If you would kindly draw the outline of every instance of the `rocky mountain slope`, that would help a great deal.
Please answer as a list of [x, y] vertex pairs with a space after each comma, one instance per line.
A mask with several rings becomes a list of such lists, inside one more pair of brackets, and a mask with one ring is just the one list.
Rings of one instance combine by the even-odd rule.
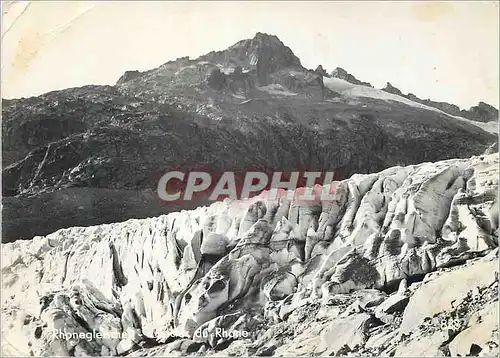
[[115, 222], [133, 218], [143, 218], [206, 204], [202, 199], [174, 207], [159, 204], [156, 189], [158, 178], [171, 169], [209, 168], [213, 171], [233, 170], [242, 172], [257, 168], [267, 171], [321, 170], [336, 171], [339, 180], [356, 173], [368, 173], [390, 167], [480, 154], [498, 138], [486, 124], [455, 117], [430, 107], [368, 87], [356, 86], [337, 78], [326, 78], [319, 67], [315, 72], [304, 68], [293, 52], [274, 36], [258, 33], [253, 39], [243, 40], [223, 51], [213, 52], [196, 59], [181, 58], [146, 72], [128, 71], [113, 86], [88, 86], [52, 92], [33, 98], [4, 100], [2, 104], [3, 204], [2, 240], [6, 241], [46, 234], [65, 227]]
[[172, 213], [158, 217], [97, 226], [63, 229], [49, 235], [2, 245], [2, 353], [13, 355], [126, 355], [134, 356], [167, 355], [367, 355], [428, 355], [498, 355], [498, 172], [499, 158], [497, 154], [390, 168], [374, 174], [357, 174], [337, 184], [334, 201], [301, 202], [284, 198], [270, 201], [265, 194], [245, 201], [227, 200], [193, 210]]

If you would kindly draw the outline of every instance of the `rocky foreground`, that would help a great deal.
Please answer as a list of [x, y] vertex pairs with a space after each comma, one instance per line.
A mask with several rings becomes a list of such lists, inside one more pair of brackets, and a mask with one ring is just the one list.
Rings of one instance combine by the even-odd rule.
[[[2, 353], [13, 355], [282, 355], [400, 355], [454, 356], [498, 354], [498, 154], [386, 169], [376, 174], [355, 175], [338, 183], [335, 201], [322, 203], [318, 201], [301, 206], [286, 199], [271, 201], [258, 197], [243, 201], [225, 201], [188, 211], [177, 212], [158, 217], [89, 227], [73, 227], [27, 241], [2, 244]], [[94, 332], [92, 338], [75, 338], [73, 334]], [[70, 335], [61, 337], [60, 330]]]

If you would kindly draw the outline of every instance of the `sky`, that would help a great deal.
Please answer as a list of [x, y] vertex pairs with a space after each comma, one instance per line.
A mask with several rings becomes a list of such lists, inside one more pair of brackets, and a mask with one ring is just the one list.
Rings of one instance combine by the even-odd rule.
[[92, 84], [114, 84], [125, 70], [148, 70], [174, 59], [185, 56], [196, 57], [214, 50], [223, 50], [242, 39], [251, 38], [258, 32], [277, 35], [298, 57], [306, 68], [315, 68], [320, 64], [329, 72], [339, 65], [358, 78], [380, 88], [388, 81], [406, 93], [411, 92], [420, 97], [453, 103], [467, 109], [481, 100], [499, 107], [499, 2], [489, 1], [452, 2], [410, 1], [401, 2], [321, 1], [317, 2], [259, 1], [246, 2], [224, 1], [121, 2], [85, 1], [50, 2], [46, 1], [4, 1], [2, 5], [2, 98], [16, 98], [37, 95], [53, 90]]

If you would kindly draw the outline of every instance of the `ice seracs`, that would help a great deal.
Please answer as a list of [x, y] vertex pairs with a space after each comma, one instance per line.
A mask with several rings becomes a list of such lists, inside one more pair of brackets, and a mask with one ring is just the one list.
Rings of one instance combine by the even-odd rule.
[[[226, 339], [215, 334], [223, 329], [230, 333], [227, 339], [233, 339], [236, 331], [251, 331], [264, 321], [279, 322], [286, 319], [297, 309], [314, 303], [335, 301], [347, 293], [374, 290], [397, 291], [402, 280], [412, 281], [439, 268], [447, 267], [487, 253], [498, 246], [498, 153], [484, 156], [391, 168], [375, 174], [356, 175], [339, 183], [333, 201], [309, 201], [305, 204], [283, 198], [268, 200], [264, 194], [244, 201], [227, 200], [193, 210], [177, 212], [158, 217], [112, 224], [64, 229], [46, 236], [2, 245], [2, 346], [5, 354], [64, 355], [126, 354], [167, 342], [172, 336], [183, 337], [215, 347]], [[374, 298], [360, 300], [354, 316], [339, 317], [340, 322], [359, 322], [361, 332], [354, 329], [344, 333], [365, 341], [365, 325], [373, 320], [362, 311], [380, 303], [384, 296], [371, 294]], [[67, 339], [53, 333], [59, 330], [77, 334], [95, 331], [102, 334], [91, 340]], [[405, 288], [393, 300], [381, 314], [390, 315], [394, 306], [407, 301]], [[337, 351], [343, 349], [340, 341], [333, 347], [320, 347]]]

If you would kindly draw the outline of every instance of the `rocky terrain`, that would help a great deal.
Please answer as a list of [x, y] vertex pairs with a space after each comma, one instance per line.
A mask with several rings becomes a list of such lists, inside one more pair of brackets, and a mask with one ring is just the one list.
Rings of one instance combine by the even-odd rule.
[[[366, 82], [362, 82], [342, 68], [338, 67], [337, 68], [333, 70], [329, 76], [329, 77], [338, 78], [346, 81], [353, 84], [366, 86], [371, 87], [373, 87], [370, 83]], [[328, 76], [328, 74], [325, 75]]]
[[337, 183], [334, 200], [302, 203], [285, 197], [271, 201], [265, 194], [243, 201], [226, 200], [207, 206], [146, 219], [135, 219], [120, 223], [63, 229], [48, 235], [2, 244], [2, 354], [7, 355], [119, 355], [126, 356], [233, 355], [280, 356], [346, 355], [365, 356], [435, 356], [498, 355], [498, 181], [499, 155], [495, 154], [393, 167], [371, 174], [356, 174]]
[[[156, 190], [158, 179], [169, 170], [180, 168], [184, 170], [208, 168], [212, 171], [246, 171], [256, 168], [266, 171], [323, 170], [336, 172], [338, 179], [345, 179], [355, 173], [370, 173], [394, 166], [478, 155], [497, 140], [497, 123], [487, 123], [451, 115], [432, 107], [367, 86], [346, 72], [337, 69], [331, 77], [320, 65], [315, 71], [304, 68], [294, 53], [275, 36], [259, 33], [253, 39], [243, 40], [223, 51], [212, 52], [196, 59], [181, 58], [149, 71], [127, 71], [114, 86], [88, 86], [57, 91], [30, 98], [2, 100], [2, 181], [3, 199], [2, 242], [48, 234], [60, 228], [116, 222], [132, 218], [144, 218], [207, 204], [203, 198], [180, 205], [161, 205]], [[476, 111], [481, 118], [486, 106], [480, 105]]]

